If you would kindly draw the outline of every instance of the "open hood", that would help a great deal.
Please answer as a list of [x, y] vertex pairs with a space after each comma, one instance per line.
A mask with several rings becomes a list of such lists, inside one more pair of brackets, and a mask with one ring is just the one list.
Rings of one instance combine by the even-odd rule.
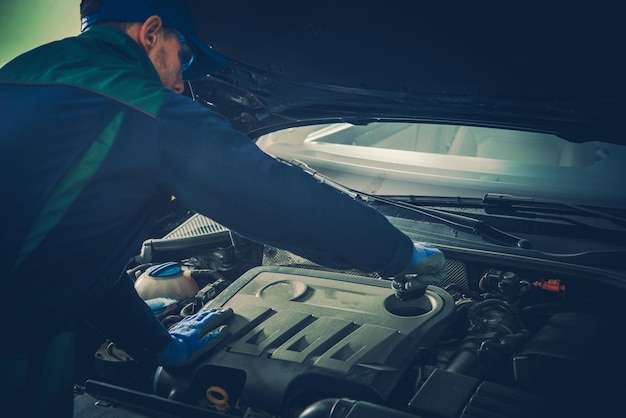
[[415, 120], [525, 129], [556, 134], [570, 140], [581, 142], [595, 140], [625, 143], [620, 121], [626, 120], [624, 101], [626, 65], [621, 57], [625, 29], [616, 10], [587, 4], [537, 5], [505, 2], [475, 3], [410, 2], [393, 0], [377, 2], [323, 0], [315, 2], [232, 0], [225, 2], [188, 0], [200, 37], [231, 61], [232, 67], [190, 84], [190, 94], [232, 118], [236, 127], [255, 135], [283, 126], [301, 124], [309, 120], [362, 123], [383, 118]]

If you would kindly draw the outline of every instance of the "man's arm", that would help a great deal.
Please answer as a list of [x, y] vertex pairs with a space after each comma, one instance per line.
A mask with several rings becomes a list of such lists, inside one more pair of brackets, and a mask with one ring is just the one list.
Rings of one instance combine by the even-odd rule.
[[316, 180], [298, 168], [286, 165], [261, 151], [247, 136], [233, 129], [224, 117], [186, 98], [173, 95], [167, 99], [159, 116], [159, 149], [161, 156], [160, 182], [187, 207], [211, 218], [246, 238], [289, 251], [331, 268], [355, 268], [389, 277], [401, 271], [409, 264], [413, 250], [413, 242], [397, 229], [378, 211]]
[[153, 364], [159, 353], [170, 343], [170, 336], [167, 330], [137, 293], [130, 278], [124, 273], [112, 289], [101, 297], [99, 302], [88, 312], [86, 320], [105, 336], [126, 352], [134, 359], [141, 364]]

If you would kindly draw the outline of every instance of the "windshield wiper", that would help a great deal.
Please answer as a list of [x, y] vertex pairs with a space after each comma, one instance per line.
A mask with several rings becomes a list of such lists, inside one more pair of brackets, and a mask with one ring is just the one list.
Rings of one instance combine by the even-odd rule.
[[429, 208], [395, 200], [355, 190], [343, 185], [311, 168], [305, 163], [298, 160], [288, 160], [278, 159], [284, 163], [298, 167], [319, 181], [325, 183], [354, 198], [366, 198], [371, 201], [376, 201], [418, 213], [428, 218], [455, 228], [478, 235], [490, 242], [526, 249], [531, 249], [532, 245], [530, 241], [497, 229], [482, 220], [437, 209]]
[[518, 237], [494, 227], [482, 220], [467, 216], [448, 212], [443, 210], [423, 207], [412, 204], [384, 198], [379, 196], [362, 193], [361, 194], [369, 199], [381, 202], [406, 209], [423, 215], [452, 227], [460, 229], [479, 235], [488, 241], [499, 244], [503, 244], [525, 249], [532, 249], [532, 243], [527, 239]]
[[[626, 218], [622, 216], [612, 214], [606, 211], [579, 205], [555, 202], [538, 201], [530, 197], [523, 197], [504, 194], [500, 194], [488, 193], [483, 197], [482, 201], [486, 213], [497, 214], [513, 214], [522, 216], [530, 214], [555, 214], [561, 216], [585, 216], [608, 220], [620, 227], [626, 228]], [[543, 216], [548, 219], [551, 216]]]

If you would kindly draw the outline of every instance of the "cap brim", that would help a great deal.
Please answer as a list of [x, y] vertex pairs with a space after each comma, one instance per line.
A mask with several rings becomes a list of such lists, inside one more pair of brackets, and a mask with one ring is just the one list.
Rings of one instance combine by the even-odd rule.
[[207, 75], [229, 66], [228, 60], [215, 51], [194, 34], [183, 33], [193, 44], [195, 51], [195, 57], [191, 65], [183, 74], [183, 80], [194, 80], [202, 78]]

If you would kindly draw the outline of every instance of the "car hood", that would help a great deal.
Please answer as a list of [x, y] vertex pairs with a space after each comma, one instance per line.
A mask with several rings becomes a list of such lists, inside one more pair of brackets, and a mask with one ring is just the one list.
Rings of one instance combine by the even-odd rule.
[[236, 0], [221, 2], [190, 0], [189, 4], [200, 37], [232, 62], [229, 68], [189, 84], [188, 94], [229, 116], [236, 127], [254, 136], [279, 128], [317, 121], [338, 121], [362, 123], [381, 119], [452, 123], [522, 129], [552, 133], [576, 142], [596, 140], [618, 143], [626, 142], [621, 127], [626, 111], [623, 101], [625, 84], [622, 80], [626, 65], [619, 57], [624, 33], [617, 11], [606, 8], [593, 9], [568, 3], [566, 9], [554, 4], [531, 7], [528, 3], [513, 4], [505, 2], [446, 4], [439, 2], [403, 2], [396, 0], [381, 2], [332, 1], [300, 2]]

